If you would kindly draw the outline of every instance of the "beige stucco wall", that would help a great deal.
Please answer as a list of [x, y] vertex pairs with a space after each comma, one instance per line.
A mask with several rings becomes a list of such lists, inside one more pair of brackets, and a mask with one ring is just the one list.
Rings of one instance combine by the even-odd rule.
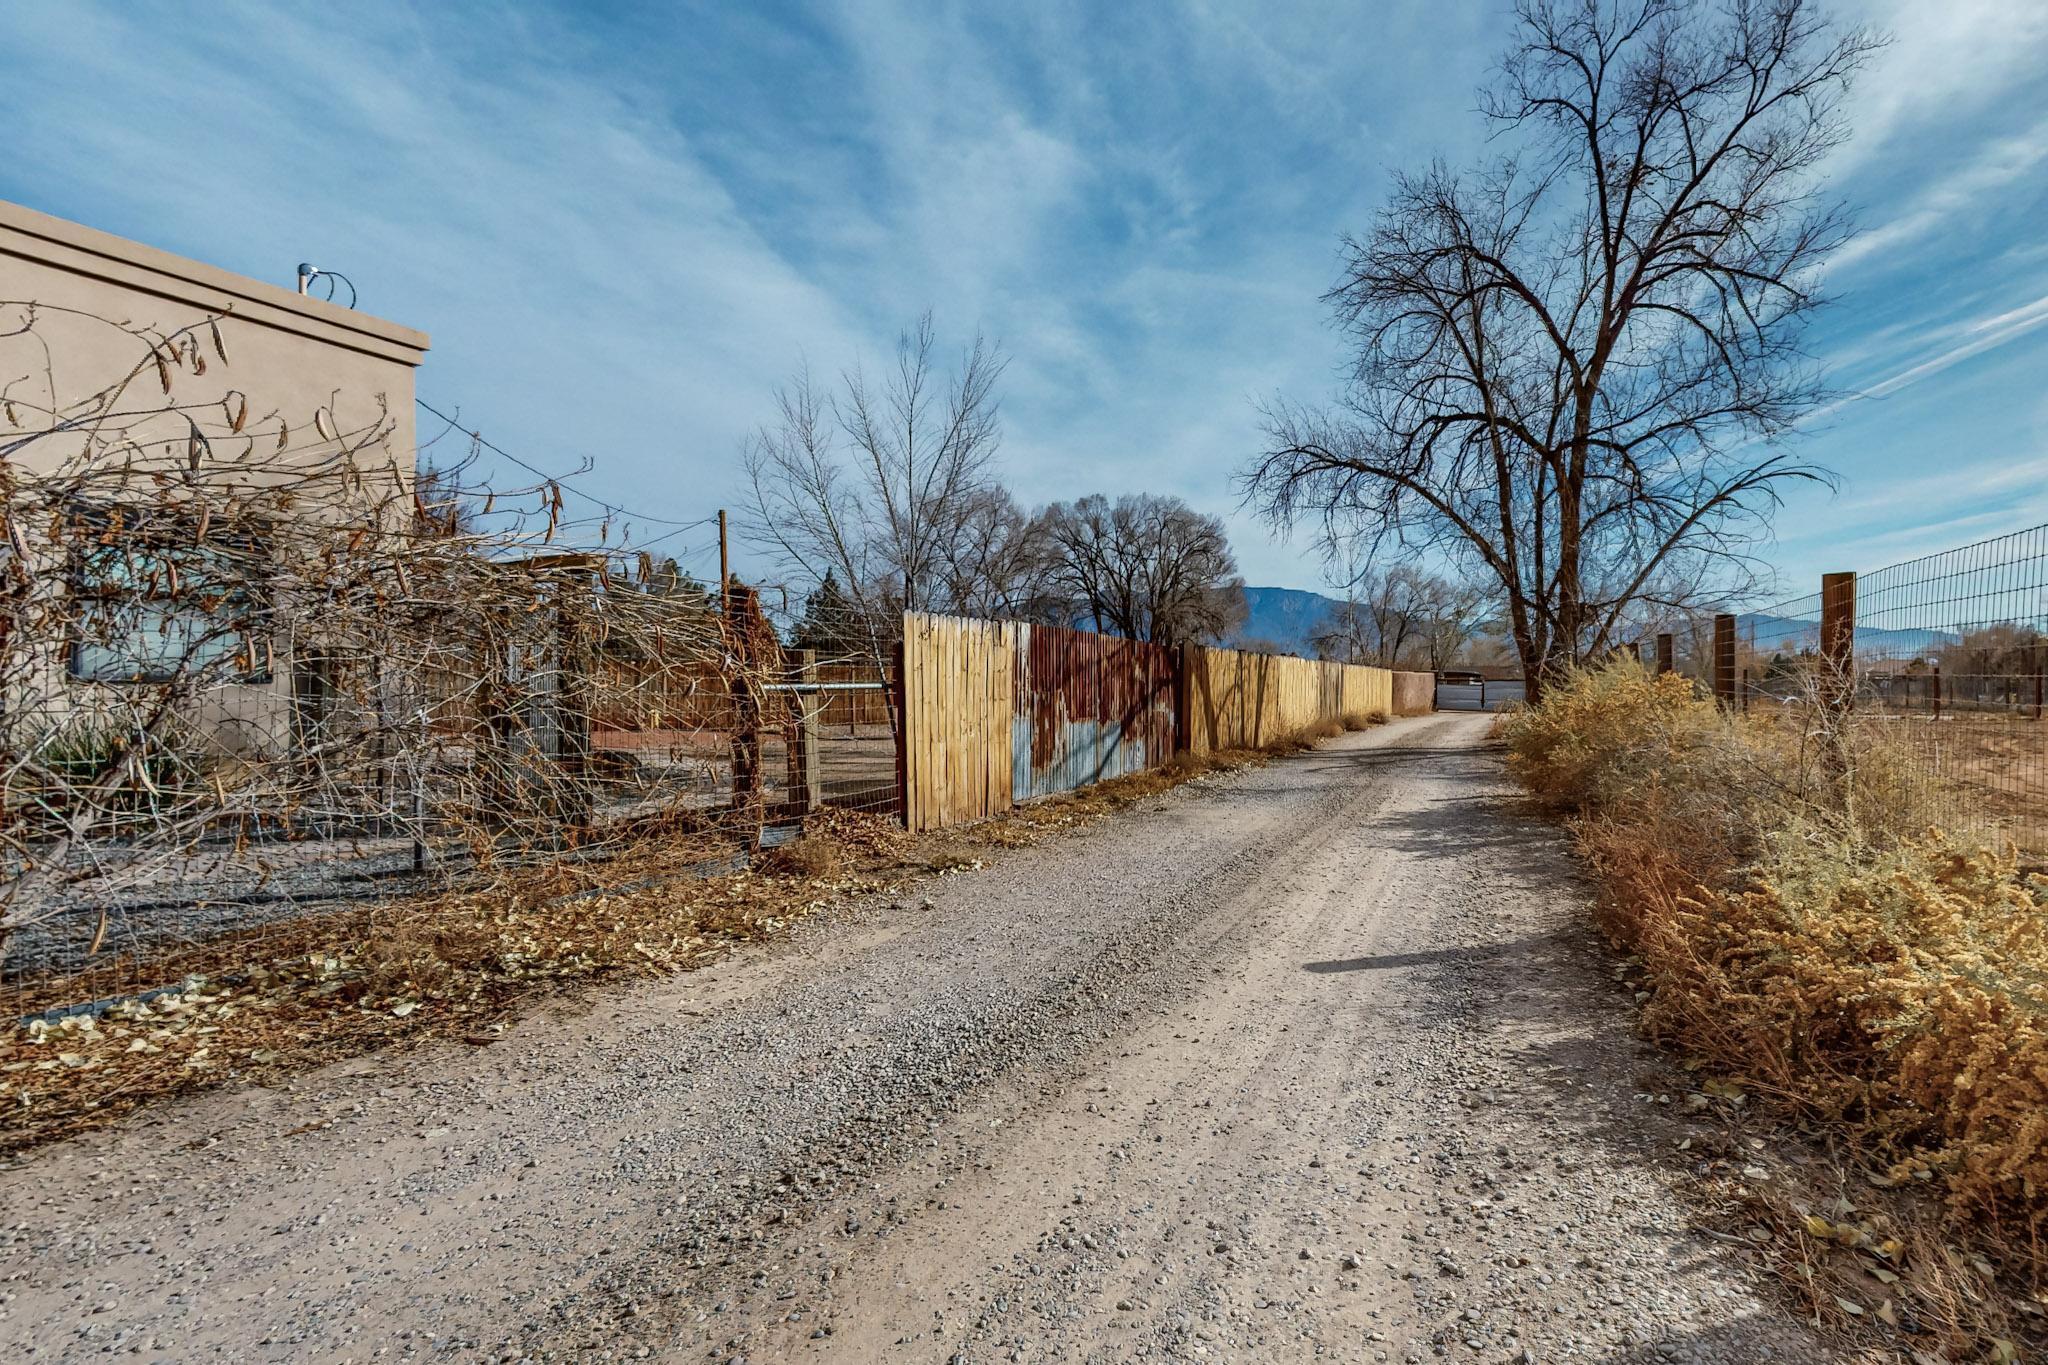
[[[378, 486], [355, 485], [350, 501], [384, 504], [408, 495], [416, 447], [414, 372], [429, 344], [424, 333], [0, 200], [0, 333], [0, 380], [25, 407], [67, 409], [146, 365], [126, 409], [146, 414], [128, 423], [122, 445], [171, 464], [182, 463], [189, 438], [186, 413], [197, 412], [218, 460], [246, 459], [265, 468], [258, 480], [285, 477], [295, 461], [317, 468], [341, 446], [356, 450], [355, 467]], [[210, 727], [228, 750], [275, 744], [289, 697], [291, 641], [278, 640], [276, 672], [270, 683], [222, 686], [203, 703]], [[171, 370], [172, 392], [166, 398], [145, 342], [108, 322], [163, 335], [204, 323], [214, 318], [228, 359], [222, 364], [203, 325], [198, 333], [205, 374], [186, 364]], [[63, 436], [40, 438], [15, 453], [17, 467], [45, 472], [79, 459], [84, 441]], [[97, 684], [52, 681], [43, 695], [45, 707], [68, 695], [67, 709], [91, 707]], [[247, 400], [248, 419], [240, 438], [222, 434], [237, 393]], [[0, 423], [0, 444], [39, 424], [32, 416], [13, 428]], [[291, 432], [285, 455], [277, 454], [280, 425]], [[33, 333], [17, 332], [33, 311]], [[323, 439], [322, 424], [339, 438]]]
[[[0, 302], [40, 303], [36, 332], [51, 345], [50, 368], [60, 403], [94, 392], [134, 367], [144, 356], [136, 340], [91, 319], [100, 318], [171, 332], [217, 316], [229, 363], [220, 365], [207, 347], [208, 374], [174, 373], [174, 399], [181, 405], [219, 402], [233, 389], [249, 397], [253, 429], [274, 413], [298, 434], [293, 448], [304, 449], [318, 408], [328, 407], [341, 433], [366, 431], [382, 422], [378, 445], [409, 476], [416, 445], [413, 374], [429, 344], [424, 333], [0, 200]], [[34, 371], [18, 390], [46, 397], [52, 383]], [[182, 421], [164, 439], [182, 440]], [[0, 379], [12, 380], [24, 372], [18, 366]]]

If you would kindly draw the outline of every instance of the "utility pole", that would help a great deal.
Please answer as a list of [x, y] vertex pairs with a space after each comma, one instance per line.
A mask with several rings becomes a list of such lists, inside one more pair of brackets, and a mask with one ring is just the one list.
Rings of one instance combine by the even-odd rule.
[[730, 617], [729, 593], [730, 573], [726, 509], [720, 508], [717, 514], [720, 589], [718, 599], [721, 618]]

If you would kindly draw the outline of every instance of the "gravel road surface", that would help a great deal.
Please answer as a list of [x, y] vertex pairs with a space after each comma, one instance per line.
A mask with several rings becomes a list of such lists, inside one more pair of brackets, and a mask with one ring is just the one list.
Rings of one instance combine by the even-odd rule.
[[1432, 716], [1346, 737], [1269, 766], [1191, 784], [1106, 823], [814, 922], [793, 941], [517, 1024], [497, 1044], [365, 1057], [275, 1089], [212, 1094], [29, 1157], [0, 1174], [0, 1359], [904, 1361], [1818, 1361], [1831, 1355], [1762, 1299], [1737, 1251], [1692, 1229], [1667, 1181], [1686, 1119], [1652, 1100], [1666, 1070], [1633, 1039], [1559, 833], [1517, 811], [1480, 716]]

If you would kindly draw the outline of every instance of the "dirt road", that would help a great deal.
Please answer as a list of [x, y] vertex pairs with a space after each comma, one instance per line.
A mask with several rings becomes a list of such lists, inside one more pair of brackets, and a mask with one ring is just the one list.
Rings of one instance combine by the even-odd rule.
[[1268, 767], [1191, 785], [1115, 820], [813, 926], [794, 943], [518, 1026], [494, 1046], [366, 1058], [278, 1090], [215, 1095], [29, 1158], [0, 1178], [0, 1359], [297, 1360], [603, 1358], [778, 1361], [1825, 1360], [1828, 1355], [1757, 1298], [1729, 1247], [1692, 1230], [1663, 1181], [1684, 1121], [1653, 1094], [1670, 1076], [1637, 1045], [1581, 910], [1584, 893], [1556, 832], [1515, 812], [1480, 717], [1435, 716], [1348, 737]]

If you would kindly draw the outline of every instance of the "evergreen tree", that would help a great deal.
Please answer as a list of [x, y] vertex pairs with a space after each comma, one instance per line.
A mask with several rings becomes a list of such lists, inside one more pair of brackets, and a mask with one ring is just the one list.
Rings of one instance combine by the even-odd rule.
[[845, 658], [861, 653], [864, 648], [865, 635], [857, 618], [857, 609], [833, 572], [828, 570], [821, 582], [806, 598], [803, 614], [791, 631], [790, 648], [815, 651], [820, 660]]

